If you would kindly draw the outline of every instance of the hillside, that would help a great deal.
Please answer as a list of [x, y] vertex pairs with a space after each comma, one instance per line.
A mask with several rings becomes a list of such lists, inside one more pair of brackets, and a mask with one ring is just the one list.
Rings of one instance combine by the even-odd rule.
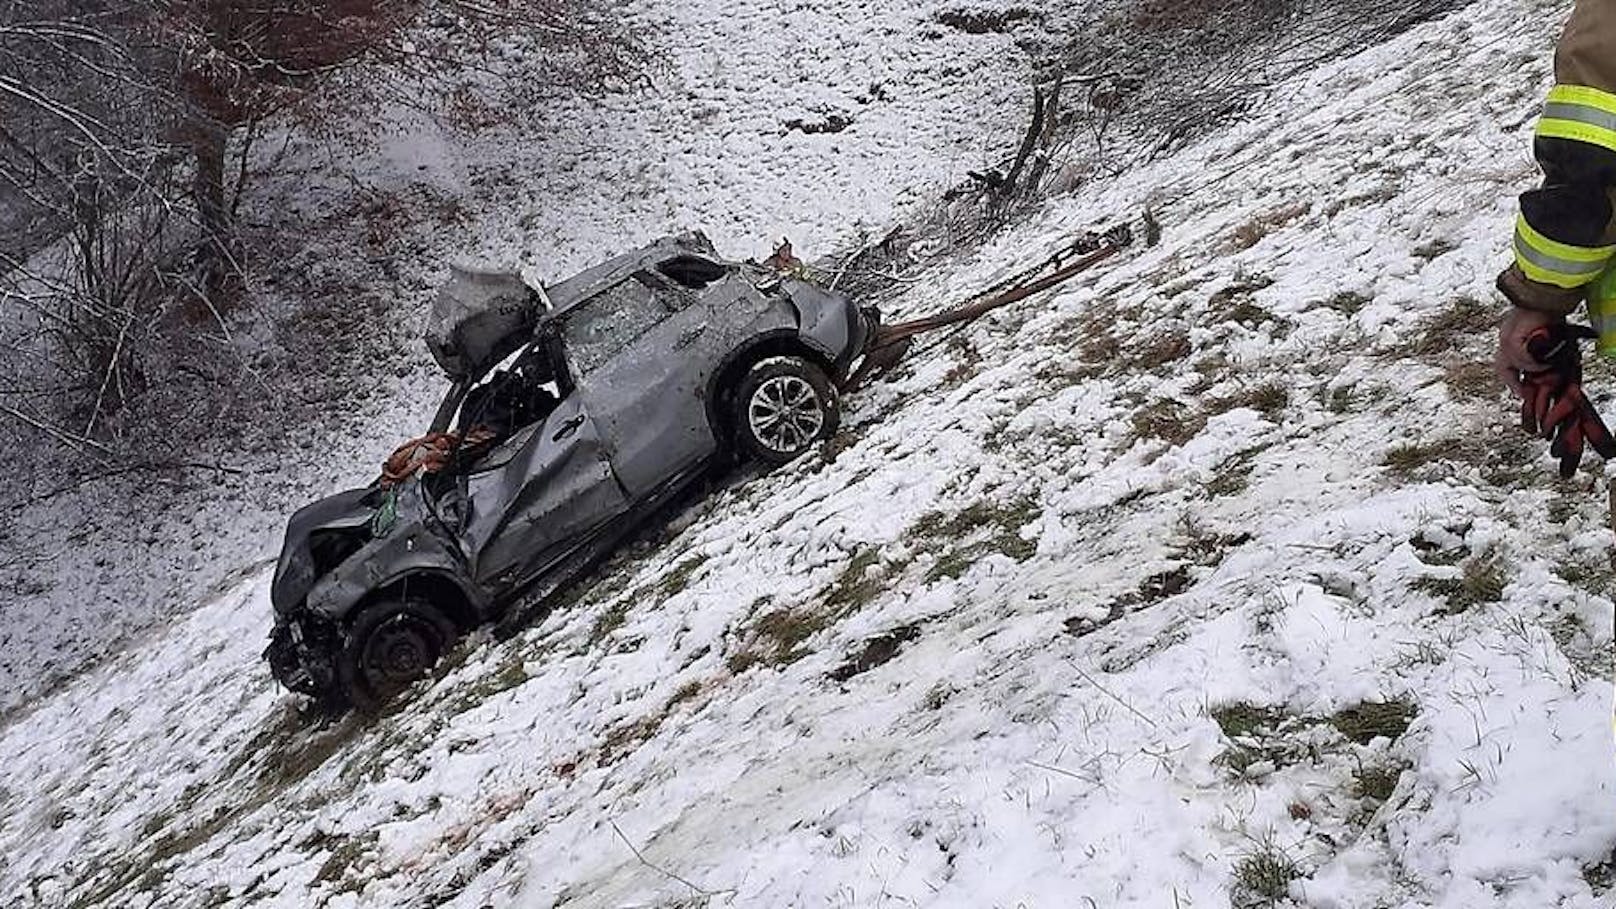
[[[772, 473], [743, 472], [611, 564], [564, 608], [510, 641], [477, 640], [391, 715], [321, 726], [272, 685], [258, 657], [270, 621], [263, 551], [231, 552], [233, 575], [160, 633], [44, 697], [0, 727], [0, 902], [36, 907], [367, 906], [1024, 906], [1591, 907], [1616, 905], [1616, 769], [1611, 749], [1612, 543], [1601, 467], [1561, 484], [1542, 446], [1520, 435], [1485, 365], [1515, 194], [1536, 179], [1527, 151], [1560, 7], [1527, 0], [1485, 0], [1288, 86], [1247, 121], [1162, 160], [1057, 199], [962, 261], [935, 261], [899, 302], [900, 315], [926, 313], [1036, 262], [1080, 231], [1154, 212], [1162, 240], [930, 347], [890, 381], [847, 399], [844, 443]], [[1601, 363], [1593, 385], [1609, 408], [1613, 370]]]

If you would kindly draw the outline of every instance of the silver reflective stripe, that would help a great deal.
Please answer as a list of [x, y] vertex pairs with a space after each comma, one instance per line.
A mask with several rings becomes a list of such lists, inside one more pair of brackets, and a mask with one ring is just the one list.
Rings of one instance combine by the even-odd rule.
[[1542, 118], [1578, 122], [1616, 133], [1616, 114], [1585, 105], [1560, 102], [1550, 102], [1545, 107]]
[[1608, 261], [1589, 262], [1580, 262], [1559, 258], [1537, 249], [1531, 245], [1525, 237], [1518, 232], [1515, 241], [1515, 250], [1521, 258], [1545, 271], [1574, 278], [1586, 276], [1590, 280], [1604, 271], [1609, 263]]

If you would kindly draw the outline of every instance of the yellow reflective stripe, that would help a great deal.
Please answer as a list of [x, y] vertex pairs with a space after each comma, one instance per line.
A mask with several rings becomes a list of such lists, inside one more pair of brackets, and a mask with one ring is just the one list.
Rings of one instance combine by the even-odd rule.
[[1584, 143], [1616, 151], [1616, 130], [1607, 129], [1586, 123], [1569, 120], [1544, 118], [1539, 122], [1536, 134], [1538, 138], [1554, 138]]
[[1609, 268], [1598, 279], [1591, 290], [1588, 299], [1588, 312], [1593, 326], [1599, 333], [1597, 348], [1600, 353], [1609, 356], [1616, 356], [1616, 268]]
[[1616, 94], [1585, 86], [1561, 85], [1551, 90], [1536, 133], [1539, 138], [1555, 138], [1592, 144], [1616, 151]]
[[1523, 216], [1518, 219], [1514, 245], [1517, 263], [1524, 274], [1533, 281], [1567, 289], [1582, 287], [1590, 283], [1604, 271], [1616, 252], [1616, 246], [1594, 247], [1577, 247], [1547, 238], [1538, 231]]
[[1588, 107], [1614, 114], [1616, 114], [1616, 94], [1587, 86], [1569, 85], [1556, 85], [1550, 92], [1547, 99], [1550, 104], [1564, 104]]
[[[1602, 265], [1616, 255], [1616, 245], [1596, 247], [1581, 247], [1556, 241], [1543, 235], [1528, 222], [1522, 215], [1517, 221], [1517, 232], [1533, 249], [1546, 255], [1566, 262], [1582, 264], [1596, 263]], [[1604, 269], [1594, 269], [1595, 274]]]

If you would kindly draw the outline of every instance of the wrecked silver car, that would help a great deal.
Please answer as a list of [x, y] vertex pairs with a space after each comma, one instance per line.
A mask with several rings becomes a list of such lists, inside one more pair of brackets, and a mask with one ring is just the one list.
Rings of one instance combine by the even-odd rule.
[[746, 459], [782, 464], [806, 452], [838, 428], [838, 393], [876, 324], [874, 313], [861, 311], [847, 298], [762, 266], [722, 261], [704, 236], [694, 232], [661, 240], [540, 290], [505, 272], [458, 269], [434, 306], [427, 341], [451, 383], [427, 435], [399, 450], [378, 482], [310, 504], [291, 517], [271, 590], [276, 623], [265, 656], [281, 685], [334, 705], [376, 706], [424, 674], [469, 629], [504, 618], [516, 602], [539, 604], [608, 555], [628, 534], [719, 462]]

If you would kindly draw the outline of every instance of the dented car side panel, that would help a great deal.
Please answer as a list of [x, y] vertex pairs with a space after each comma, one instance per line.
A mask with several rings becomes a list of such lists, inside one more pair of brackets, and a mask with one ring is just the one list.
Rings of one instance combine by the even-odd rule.
[[576, 391], [558, 404], [543, 424], [509, 460], [493, 469], [470, 473], [464, 480], [469, 509], [461, 536], [478, 585], [501, 591], [539, 572], [566, 554], [571, 542], [627, 510], [630, 501], [611, 470], [600, 433], [581, 395]]
[[779, 296], [766, 296], [739, 275], [732, 274], [700, 291], [691, 291], [643, 274], [638, 280], [652, 282], [673, 312], [617, 357], [578, 378], [579, 393], [600, 417], [601, 428], [616, 474], [631, 497], [645, 495], [672, 474], [716, 453], [720, 443], [708, 414], [707, 398], [712, 381], [731, 354], [762, 333], [796, 330], [798, 317], [794, 308]]

